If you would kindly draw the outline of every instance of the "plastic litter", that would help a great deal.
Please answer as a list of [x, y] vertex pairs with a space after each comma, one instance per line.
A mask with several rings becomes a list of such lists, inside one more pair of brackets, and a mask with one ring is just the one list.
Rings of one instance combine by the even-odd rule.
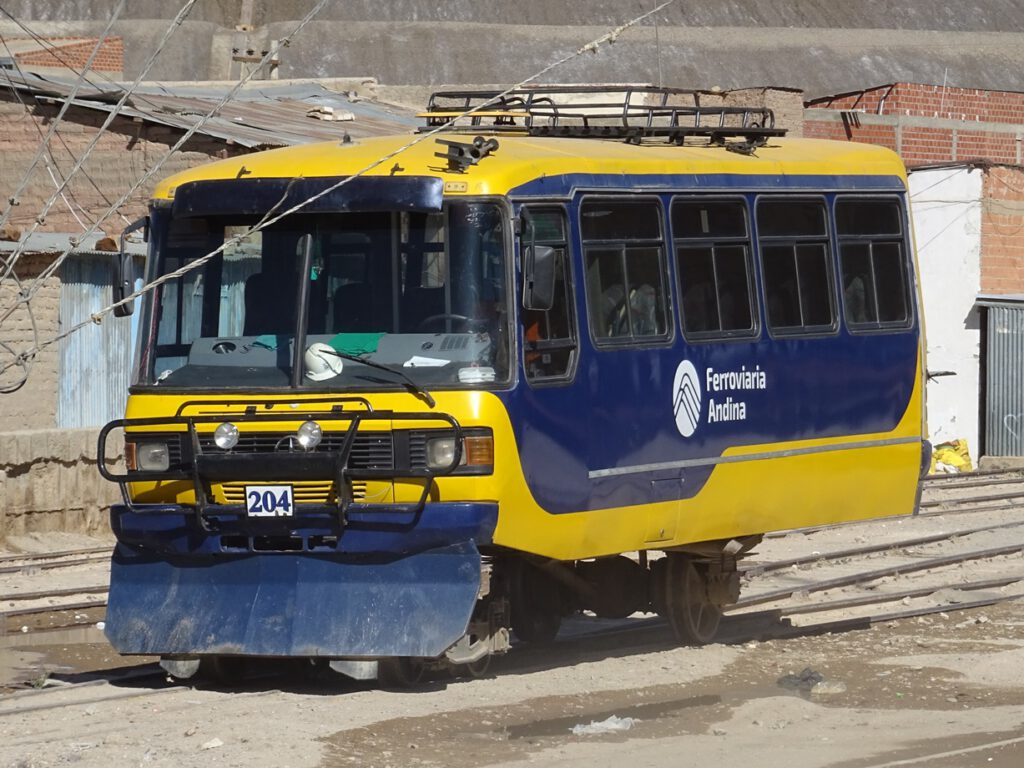
[[593, 721], [588, 724], [579, 724], [574, 726], [570, 729], [572, 734], [576, 736], [587, 736], [628, 731], [634, 725], [640, 720], [634, 718], [628, 717], [621, 718], [615, 715], [611, 715], [606, 719], [602, 721]]

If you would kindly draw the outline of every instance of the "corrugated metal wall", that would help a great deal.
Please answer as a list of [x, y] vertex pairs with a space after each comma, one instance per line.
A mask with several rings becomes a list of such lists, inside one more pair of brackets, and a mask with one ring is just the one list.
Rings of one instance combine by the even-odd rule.
[[986, 381], [986, 454], [992, 456], [1024, 456], [1024, 306], [989, 305], [988, 309]]
[[[128, 318], [116, 318], [108, 314], [101, 324], [84, 328], [61, 341], [56, 424], [57, 428], [98, 427], [113, 419], [123, 418], [131, 372], [138, 313]], [[93, 312], [110, 304], [112, 297], [111, 284], [113, 272], [112, 254], [73, 254], [61, 266], [60, 327], [64, 329], [88, 319]]]

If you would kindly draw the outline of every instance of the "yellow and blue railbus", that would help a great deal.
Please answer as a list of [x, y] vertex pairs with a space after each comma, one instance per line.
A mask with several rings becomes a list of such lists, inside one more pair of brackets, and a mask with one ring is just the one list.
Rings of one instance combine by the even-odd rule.
[[512, 641], [552, 640], [564, 616], [583, 610], [611, 618], [651, 610], [665, 615], [682, 642], [710, 642], [724, 607], [738, 599], [737, 563], [766, 532], [913, 512], [928, 448], [923, 428], [922, 327], [903, 166], [895, 154], [875, 146], [786, 138], [767, 109], [694, 107], [685, 92], [657, 88], [535, 90], [436, 93], [425, 116], [428, 130], [443, 129], [365, 174], [359, 171], [410, 142], [408, 136], [291, 147], [225, 160], [180, 173], [157, 186], [146, 223], [149, 239], [147, 281], [181, 272], [144, 296], [136, 370], [125, 417], [102, 429], [99, 454], [114, 431], [125, 436], [126, 472], [101, 471], [124, 490], [110, 517], [116, 538], [105, 632], [118, 652], [161, 655], [170, 669], [187, 675], [199, 662], [257, 656], [320, 659], [359, 677], [380, 668], [405, 679], [433, 665], [477, 670]]

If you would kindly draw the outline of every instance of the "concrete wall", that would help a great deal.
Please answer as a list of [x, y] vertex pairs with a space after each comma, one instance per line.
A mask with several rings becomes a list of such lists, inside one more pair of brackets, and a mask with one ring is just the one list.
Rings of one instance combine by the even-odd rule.
[[[1024, 90], [1024, 32], [1024, 8], [1010, 0], [992, 0], [949, 7], [920, 0], [910, 7], [873, 0], [854, 3], [741, 0], [719, 3], [679, 3], [660, 14], [657, 29], [652, 18], [622, 34], [616, 43], [601, 46], [597, 53], [578, 57], [548, 76], [546, 82], [661, 82], [679, 87], [732, 89], [770, 84], [790, 85], [814, 94], [836, 93], [894, 80], [941, 83], [976, 88]], [[577, 3], [540, 1], [427, 3], [419, 1], [332, 3], [281, 52], [280, 77], [329, 77], [368, 75], [390, 84], [517, 82], [653, 7], [653, 3], [593, 0]], [[256, 27], [240, 32], [241, 4], [200, 2], [160, 56], [148, 79], [175, 80], [228, 78], [233, 70], [232, 49], [265, 51], [273, 41], [290, 35], [311, 2], [255, 3], [251, 22]], [[59, 3], [24, 2], [9, 10], [43, 36], [96, 36], [113, 5], [100, 0]], [[112, 30], [125, 41], [125, 76], [132, 78], [140, 71], [179, 5], [142, 0]], [[13, 23], [0, 21], [0, 33], [9, 38], [26, 34]]]
[[[891, 0], [859, 0], [845, 4], [829, 0], [706, 0], [673, 4], [658, 13], [659, 23], [691, 26], [867, 28], [938, 30], [980, 30], [997, 31], [1020, 25], [1022, 13], [1018, 0], [975, 0], [969, 3], [949, 4], [923, 0], [892, 4]], [[616, 24], [652, 9], [657, 3], [650, 0], [503, 0], [494, 3], [475, 0], [347, 0], [328, 4], [318, 17], [326, 21], [418, 21], [553, 25]], [[4, 7], [19, 19], [63, 21], [80, 19], [103, 20], [109, 17], [117, 0], [62, 0], [58, 3], [35, 0], [8, 0]], [[257, 25], [299, 19], [313, 7], [315, 0], [267, 0], [253, 3], [250, 22]], [[230, 27], [240, 22], [245, 0], [201, 0], [190, 13], [189, 19], [207, 21]], [[131, 0], [123, 14], [128, 19], [169, 19], [177, 13], [182, 3], [163, 0]]]
[[[7, 536], [39, 531], [63, 531], [87, 533], [99, 533], [109, 531], [107, 509], [120, 496], [117, 486], [102, 479], [96, 468], [96, 430], [37, 430], [0, 433], [0, 540]], [[124, 458], [111, 456], [111, 460]]]
[[982, 172], [976, 169], [955, 168], [917, 171], [910, 175], [912, 217], [916, 238], [927, 339], [926, 367], [930, 372], [951, 371], [956, 375], [937, 377], [927, 383], [928, 429], [933, 444], [959, 438], [966, 439], [973, 458], [977, 461], [980, 442], [979, 405], [981, 330], [975, 300], [981, 284]]

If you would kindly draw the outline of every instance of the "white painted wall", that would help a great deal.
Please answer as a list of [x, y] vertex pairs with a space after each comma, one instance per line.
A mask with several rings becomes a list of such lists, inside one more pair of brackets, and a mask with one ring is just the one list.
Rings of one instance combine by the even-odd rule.
[[980, 394], [980, 318], [975, 302], [980, 286], [982, 171], [964, 168], [914, 171], [910, 175], [911, 215], [916, 237], [927, 338], [927, 367], [930, 372], [953, 371], [957, 374], [934, 379], [927, 384], [928, 424], [931, 442], [935, 444], [958, 438], [966, 439], [973, 462], [977, 465], [980, 430], [978, 413]]

